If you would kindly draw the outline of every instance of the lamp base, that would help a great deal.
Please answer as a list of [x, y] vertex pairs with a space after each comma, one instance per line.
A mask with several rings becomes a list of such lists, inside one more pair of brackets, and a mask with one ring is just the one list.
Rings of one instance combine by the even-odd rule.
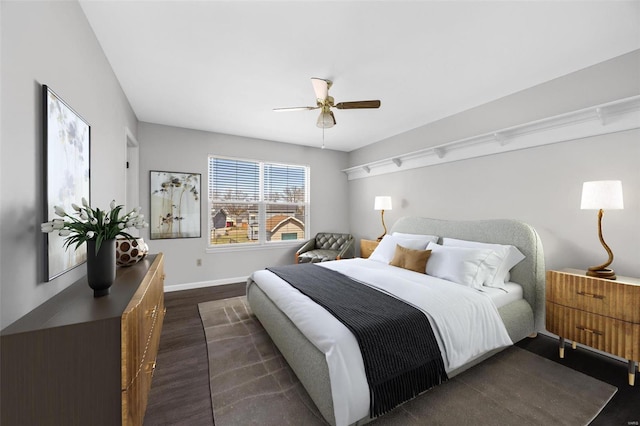
[[586, 275], [589, 276], [603, 279], [616, 280], [617, 278], [615, 272], [611, 269], [592, 269], [590, 267], [588, 271], [587, 269]]

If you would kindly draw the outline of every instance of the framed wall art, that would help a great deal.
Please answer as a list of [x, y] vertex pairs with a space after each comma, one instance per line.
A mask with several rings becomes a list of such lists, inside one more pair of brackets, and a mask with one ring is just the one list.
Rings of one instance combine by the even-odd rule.
[[201, 175], [197, 173], [190, 173], [159, 171], [150, 171], [150, 239], [190, 238], [201, 238], [201, 226], [200, 195]]
[[[44, 213], [45, 221], [49, 221], [57, 217], [53, 206], [59, 206], [69, 213], [73, 212], [72, 203], [80, 205], [82, 198], [90, 200], [90, 125], [62, 99], [47, 86], [43, 84], [43, 101], [44, 167], [45, 209]], [[64, 238], [54, 232], [43, 235], [46, 247], [45, 266], [45, 277], [49, 281], [86, 261], [86, 248], [84, 244], [75, 249], [75, 244], [67, 249], [63, 248]]]

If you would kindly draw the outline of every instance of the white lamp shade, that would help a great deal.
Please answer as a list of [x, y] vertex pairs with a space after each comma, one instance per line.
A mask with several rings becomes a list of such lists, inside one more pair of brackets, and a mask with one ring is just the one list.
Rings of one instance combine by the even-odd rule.
[[377, 196], [375, 197], [374, 206], [374, 210], [392, 210], [392, 204], [391, 197], [389, 196]]
[[621, 180], [611, 180], [609, 181], [592, 181], [583, 183], [581, 205], [581, 209], [595, 209], [593, 210], [605, 209], [609, 210], [616, 209], [623, 209], [623, 197]]

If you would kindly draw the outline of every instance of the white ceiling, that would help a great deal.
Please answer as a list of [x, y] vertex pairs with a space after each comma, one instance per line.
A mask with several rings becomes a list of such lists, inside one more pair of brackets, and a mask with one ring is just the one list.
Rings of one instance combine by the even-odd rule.
[[111, 1], [83, 0], [79, 1], [136, 114], [141, 121], [311, 146], [322, 146], [322, 130], [315, 126], [318, 111], [275, 113], [273, 107], [316, 105], [310, 77], [328, 78], [335, 82], [329, 93], [338, 101], [381, 99], [382, 107], [376, 110], [335, 110], [337, 125], [324, 133], [326, 148], [350, 151], [439, 119], [640, 48], [640, 1], [351, 1]]

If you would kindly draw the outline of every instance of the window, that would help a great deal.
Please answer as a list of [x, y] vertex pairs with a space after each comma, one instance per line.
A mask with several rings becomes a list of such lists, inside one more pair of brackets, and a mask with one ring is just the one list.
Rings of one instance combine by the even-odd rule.
[[257, 245], [279, 241], [303, 240], [307, 238], [306, 225], [308, 218], [309, 205], [308, 184], [309, 168], [305, 166], [280, 164], [213, 156], [209, 156], [209, 205], [210, 217], [209, 224], [210, 246], [233, 245]]

